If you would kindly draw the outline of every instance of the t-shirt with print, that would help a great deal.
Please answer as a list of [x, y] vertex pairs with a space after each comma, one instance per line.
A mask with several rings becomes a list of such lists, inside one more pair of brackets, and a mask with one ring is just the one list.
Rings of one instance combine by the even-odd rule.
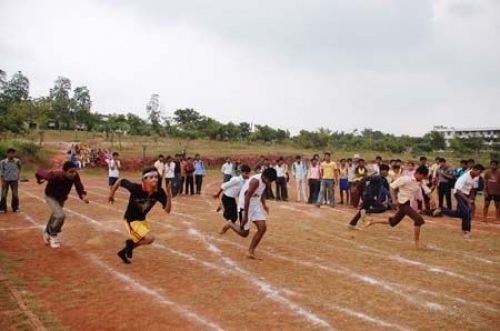
[[129, 201], [126, 212], [124, 217], [127, 222], [140, 221], [145, 220], [147, 214], [157, 202], [160, 202], [164, 209], [167, 203], [167, 197], [165, 191], [161, 188], [158, 189], [158, 191], [151, 195], [144, 191], [141, 184], [133, 183], [126, 179], [123, 179], [120, 184], [120, 186], [126, 188], [130, 193]]
[[334, 179], [335, 172], [337, 169], [336, 163], [332, 161], [328, 162], [325, 161], [321, 162], [321, 169], [323, 170], [323, 174], [322, 179], [328, 179], [330, 180]]

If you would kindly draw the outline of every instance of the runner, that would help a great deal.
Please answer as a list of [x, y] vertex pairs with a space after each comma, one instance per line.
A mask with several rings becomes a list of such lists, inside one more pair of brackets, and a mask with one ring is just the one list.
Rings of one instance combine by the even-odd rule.
[[146, 218], [146, 216], [156, 203], [160, 201], [166, 213], [170, 213], [172, 196], [169, 182], [166, 186], [166, 192], [162, 188], [158, 186], [158, 181], [161, 179], [157, 170], [155, 167], [150, 167], [143, 170], [142, 175], [142, 184], [133, 183], [126, 179], [119, 179], [111, 189], [108, 200], [111, 205], [114, 201], [114, 194], [120, 186], [126, 188], [130, 193], [129, 202], [124, 217], [126, 222], [126, 226], [131, 238], [125, 241], [125, 247], [117, 253], [117, 254], [124, 263], [130, 264], [134, 249], [142, 245], [149, 245], [153, 243], [155, 238], [150, 233], [150, 225]]

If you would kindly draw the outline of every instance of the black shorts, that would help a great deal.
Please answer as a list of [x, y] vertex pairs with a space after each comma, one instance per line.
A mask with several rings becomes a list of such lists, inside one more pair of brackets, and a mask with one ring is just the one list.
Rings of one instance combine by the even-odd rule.
[[224, 210], [223, 216], [226, 220], [230, 220], [234, 223], [238, 219], [238, 215], [236, 199], [234, 198], [229, 197], [223, 194], [221, 199]]
[[485, 201], [487, 202], [491, 202], [493, 200], [495, 202], [500, 202], [500, 195], [496, 194], [492, 195], [491, 194], [486, 197], [485, 196]]
[[108, 177], [108, 182], [109, 186], [113, 186], [119, 178], [115, 177]]

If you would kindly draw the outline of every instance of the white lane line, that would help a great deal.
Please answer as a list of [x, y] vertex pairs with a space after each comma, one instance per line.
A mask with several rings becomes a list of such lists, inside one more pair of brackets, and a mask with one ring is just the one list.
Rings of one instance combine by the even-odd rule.
[[[256, 276], [241, 268], [235, 262], [228, 258], [223, 260], [225, 264], [230, 266], [241, 275], [245, 276], [244, 279], [248, 280], [255, 285], [272, 300], [287, 306], [292, 311], [299, 316], [305, 317], [310, 322], [317, 326], [324, 328], [333, 330], [334, 328], [327, 322], [303, 308], [299, 305], [294, 303], [281, 295], [279, 290], [275, 289], [268, 283], [254, 279]], [[68, 208], [64, 208], [64, 210], [77, 216], [95, 226], [102, 227], [101, 223], [92, 218]], [[28, 195], [44, 203], [44, 200], [36, 195], [26, 191], [23, 191]]]
[[[131, 278], [125, 274], [113, 268], [99, 259], [94, 255], [90, 255], [90, 260], [99, 267], [99, 270], [105, 269], [108, 272], [112, 274], [133, 289], [139, 292], [141, 292], [153, 298], [159, 303], [167, 307], [188, 320], [204, 326], [211, 330], [224, 330], [215, 323], [208, 320], [195, 313], [188, 308], [183, 306], [160, 294], [159, 290], [143, 285], [138, 281]], [[30, 222], [34, 224], [39, 224], [30, 216], [23, 212], [22, 215]], [[44, 200], [30, 193], [27, 194], [44, 203]], [[78, 254], [83, 255], [77, 249], [76, 251]], [[98, 225], [99, 222], [95, 221]]]

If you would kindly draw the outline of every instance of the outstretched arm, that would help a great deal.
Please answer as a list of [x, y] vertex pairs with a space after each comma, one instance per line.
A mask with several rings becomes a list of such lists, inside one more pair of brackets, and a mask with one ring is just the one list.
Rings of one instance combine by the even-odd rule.
[[167, 202], [165, 208], [164, 207], [165, 212], [169, 213], [171, 212], [172, 202], [172, 197], [171, 184], [170, 182], [166, 185], [166, 189], [165, 189], [167, 197]]

